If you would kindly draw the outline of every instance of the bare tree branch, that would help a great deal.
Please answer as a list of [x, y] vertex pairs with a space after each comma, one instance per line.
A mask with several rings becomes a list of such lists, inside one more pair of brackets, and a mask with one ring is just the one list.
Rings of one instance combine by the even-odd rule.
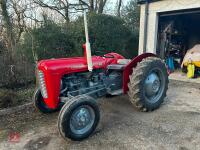
[[104, 8], [106, 4], [107, 0], [90, 0], [87, 2], [84, 0], [80, 0], [80, 2], [88, 7], [91, 12], [102, 13], [103, 13]]
[[104, 8], [107, 1], [108, 0], [99, 0], [99, 4], [97, 5], [99, 5], [98, 9], [98, 13], [103, 13]]
[[11, 3], [12, 1], [12, 5], [17, 18], [16, 17], [17, 22], [17, 26], [18, 32], [15, 34], [17, 34], [16, 37], [16, 43], [18, 43], [20, 39], [22, 34], [24, 31], [24, 29], [26, 25], [25, 26], [24, 14], [27, 8], [27, 6], [24, 6], [24, 8], [18, 5], [19, 1], [19, 0], [16, 1], [12, 0]]
[[70, 18], [69, 20], [69, 5], [70, 5], [67, 0], [65, 0], [65, 3], [63, 0], [59, 0], [56, 2], [59, 2], [54, 4], [56, 5], [50, 5], [45, 3], [41, 0], [34, 0], [35, 3], [42, 7], [47, 8], [48, 8], [55, 11], [61, 15], [66, 21], [67, 22], [69, 22]]

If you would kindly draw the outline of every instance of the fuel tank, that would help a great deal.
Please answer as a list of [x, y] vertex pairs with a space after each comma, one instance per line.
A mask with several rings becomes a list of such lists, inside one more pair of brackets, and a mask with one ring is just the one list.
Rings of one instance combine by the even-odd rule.
[[[38, 62], [38, 69], [41, 70], [45, 71], [52, 74], [63, 74], [76, 72], [87, 71], [87, 62], [85, 58], [83, 57], [73, 57], [71, 58], [64, 58], [54, 59], [42, 60]], [[94, 56], [92, 57], [93, 67], [94, 69], [105, 68], [110, 64], [116, 64], [118, 59], [123, 59], [124, 57], [118, 54], [114, 53], [110, 53], [106, 55], [111, 55], [114, 57], [112, 58], [107, 58], [99, 56]]]

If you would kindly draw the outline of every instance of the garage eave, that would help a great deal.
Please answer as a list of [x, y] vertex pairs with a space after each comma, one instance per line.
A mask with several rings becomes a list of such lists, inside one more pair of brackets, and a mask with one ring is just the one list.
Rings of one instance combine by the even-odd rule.
[[152, 3], [153, 2], [162, 1], [160, 0], [137, 0], [137, 3], [141, 5], [146, 3], [147, 2]]

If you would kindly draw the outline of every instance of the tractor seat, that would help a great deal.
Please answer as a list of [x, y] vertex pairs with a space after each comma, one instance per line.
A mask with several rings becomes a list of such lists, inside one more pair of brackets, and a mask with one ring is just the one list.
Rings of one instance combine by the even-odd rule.
[[125, 66], [126, 65], [116, 64], [111, 64], [113, 65], [108, 65], [107, 68], [109, 70], [124, 70]]
[[108, 65], [108, 67], [107, 65], [108, 70], [124, 70], [124, 69], [126, 66], [131, 60], [129, 59], [118, 59], [117, 64]]
[[130, 59], [118, 59], [117, 63], [121, 65], [126, 65], [132, 60]]

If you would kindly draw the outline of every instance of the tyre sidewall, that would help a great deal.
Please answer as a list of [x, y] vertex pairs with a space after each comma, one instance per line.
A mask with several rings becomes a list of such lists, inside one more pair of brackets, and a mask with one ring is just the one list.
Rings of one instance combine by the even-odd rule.
[[42, 96], [40, 89], [36, 89], [33, 97], [35, 108], [36, 106], [36, 109], [43, 113], [52, 113], [58, 110], [56, 109], [51, 109], [47, 107]]
[[[100, 119], [100, 112], [98, 106], [95, 101], [82, 100], [80, 101], [76, 101], [71, 104], [67, 109], [63, 111], [64, 108], [61, 111], [63, 112], [60, 113], [64, 113], [62, 119], [60, 120], [61, 122], [61, 129], [64, 135], [64, 138], [68, 137], [69, 138], [73, 140], [79, 141], [84, 139], [90, 136], [90, 135], [96, 128]], [[78, 134], [73, 133], [70, 127], [70, 120], [73, 113], [78, 107], [82, 106], [85, 105], [89, 105], [94, 111], [95, 115], [95, 119], [93, 124], [91, 128], [85, 133], [81, 135], [76, 135]], [[64, 107], [66, 106], [62, 106]]]
[[[143, 92], [140, 92], [140, 98], [142, 102], [145, 105], [143, 106], [149, 110], [153, 110], [159, 107], [163, 101], [165, 96], [166, 96], [166, 92], [168, 87], [167, 88], [168, 84], [168, 75], [166, 67], [164, 63], [163, 64], [160, 60], [157, 60], [150, 62], [147, 67], [145, 67], [141, 83], [140, 86], [140, 90]], [[151, 71], [156, 70], [154, 69], [158, 69], [161, 70], [163, 78], [164, 78], [163, 82], [165, 82], [162, 84], [165, 84], [162, 92], [162, 95], [161, 95], [159, 100], [154, 103], [152, 103], [149, 101], [147, 99], [144, 92], [145, 91], [144, 87], [145, 89], [145, 81], [148, 76], [149, 75]]]

